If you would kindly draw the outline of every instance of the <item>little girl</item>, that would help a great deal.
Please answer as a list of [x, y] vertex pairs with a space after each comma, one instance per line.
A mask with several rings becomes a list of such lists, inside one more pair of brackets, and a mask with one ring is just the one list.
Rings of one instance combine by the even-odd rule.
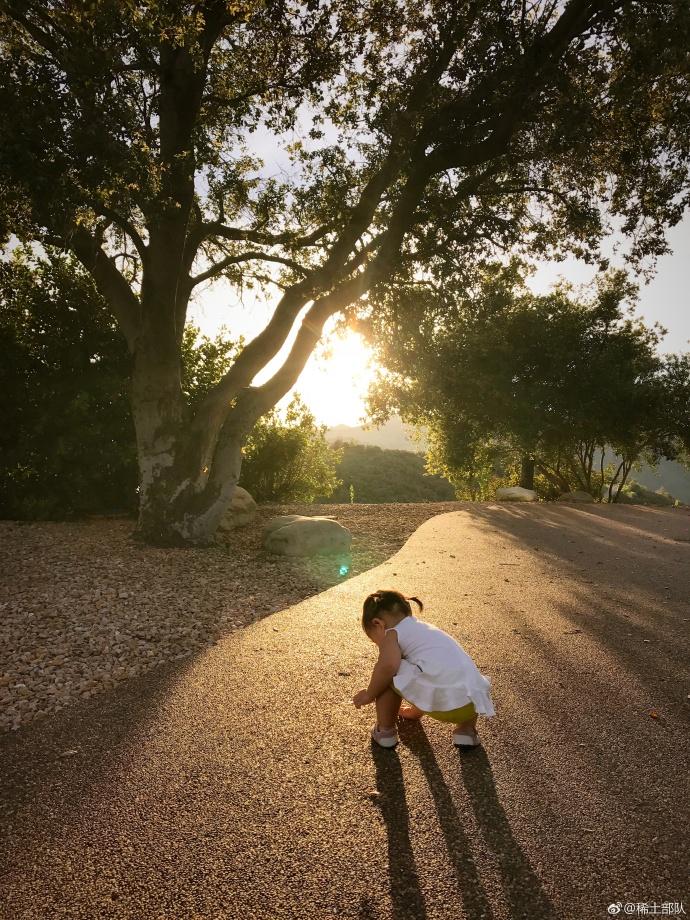
[[[459, 747], [476, 747], [479, 743], [476, 725], [478, 715], [493, 716], [495, 712], [489, 692], [490, 682], [478, 669], [471, 658], [451, 636], [436, 627], [413, 616], [410, 601], [414, 601], [422, 612], [423, 603], [416, 597], [407, 598], [396, 590], [383, 590], [369, 595], [364, 602], [362, 624], [365, 633], [379, 648], [379, 655], [368, 688], [357, 693], [352, 701], [357, 708], [376, 702], [377, 722], [371, 732], [373, 740], [384, 748], [393, 748], [398, 742], [396, 719], [398, 714], [407, 719], [418, 719], [425, 715], [454, 724], [453, 743]], [[401, 707], [404, 698], [407, 704]]]

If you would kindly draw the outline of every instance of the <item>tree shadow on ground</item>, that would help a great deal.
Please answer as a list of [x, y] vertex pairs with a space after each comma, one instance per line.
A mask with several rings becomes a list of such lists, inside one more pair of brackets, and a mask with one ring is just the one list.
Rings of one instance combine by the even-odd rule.
[[[655, 540], [662, 537], [682, 538], [690, 525], [690, 510], [686, 508], [675, 508], [625, 504], [548, 502], [530, 503], [517, 503], [467, 502], [462, 509], [471, 514], [481, 514], [493, 518], [498, 511], [517, 518], [536, 520], [531, 513], [538, 509], [540, 521], [545, 517], [555, 527], [570, 527], [574, 521], [581, 526], [622, 523]], [[669, 534], [664, 535], [659, 530], [667, 526]], [[564, 512], [568, 514], [567, 519], [562, 516]]]
[[[569, 584], [567, 599], [559, 598], [553, 602], [560, 615], [574, 627], [570, 636], [553, 634], [552, 655], [556, 657], [558, 643], [581, 631], [595, 639], [618, 666], [654, 695], [666, 692], [659, 685], [659, 662], [663, 660], [666, 673], [684, 674], [687, 661], [684, 623], [688, 614], [688, 546], [679, 539], [686, 532], [690, 533], [690, 517], [684, 513], [638, 508], [616, 509], [616, 518], [607, 515], [608, 508], [540, 508], [538, 518], [530, 508], [479, 506], [469, 510], [474, 520], [526, 550], [538, 550], [544, 566], [553, 566], [554, 576], [566, 571], [573, 583]], [[563, 531], [561, 538], [544, 539], [544, 525]], [[535, 630], [528, 630], [524, 637], [537, 646], [541, 640]], [[676, 706], [682, 699], [677, 695], [665, 701]], [[550, 653], [543, 642], [541, 651], [547, 661]], [[669, 564], [679, 577], [675, 579], [668, 574]]]
[[161, 666], [114, 689], [30, 723], [17, 732], [0, 737], [0, 848], [14, 866], [21, 866], [37, 844], [44, 849], [47, 841], [58, 838], [88, 810], [91, 798], [110, 782], [115, 768], [143, 743], [175, 687], [195, 664], [196, 655], [182, 661]]

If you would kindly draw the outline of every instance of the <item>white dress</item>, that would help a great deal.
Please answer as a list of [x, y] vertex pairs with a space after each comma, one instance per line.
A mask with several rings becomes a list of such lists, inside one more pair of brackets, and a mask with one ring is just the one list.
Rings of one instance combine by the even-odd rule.
[[490, 680], [480, 672], [471, 658], [451, 636], [442, 630], [410, 615], [385, 632], [395, 631], [402, 654], [401, 666], [393, 679], [393, 684], [403, 697], [425, 712], [440, 711], [446, 712], [473, 703], [478, 714], [489, 716], [496, 715], [490, 695]]

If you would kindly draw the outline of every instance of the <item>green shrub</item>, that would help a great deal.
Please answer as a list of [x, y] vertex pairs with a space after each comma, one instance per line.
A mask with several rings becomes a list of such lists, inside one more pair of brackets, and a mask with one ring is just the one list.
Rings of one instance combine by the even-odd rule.
[[634, 480], [626, 484], [619, 495], [617, 503], [650, 505], [657, 506], [673, 506], [676, 502], [675, 498], [663, 489], [656, 491], [652, 491]]

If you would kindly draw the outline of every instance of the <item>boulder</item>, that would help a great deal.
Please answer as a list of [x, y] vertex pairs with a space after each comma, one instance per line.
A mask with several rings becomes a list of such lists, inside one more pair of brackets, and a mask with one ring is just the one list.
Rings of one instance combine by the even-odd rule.
[[497, 489], [496, 494], [496, 500], [501, 501], [530, 502], [534, 502], [538, 501], [538, 496], [535, 491], [518, 486]]
[[268, 535], [277, 529], [299, 520], [334, 520], [334, 518], [326, 516], [319, 516], [311, 517], [295, 514], [289, 515], [280, 515], [269, 520], [264, 526], [262, 534], [262, 539], [264, 543]]
[[633, 480], [621, 490], [618, 500], [620, 503], [665, 506], [671, 506], [675, 504], [675, 499], [663, 487], [656, 491], [652, 490]]
[[558, 497], [558, 501], [564, 502], [583, 503], [592, 503], [594, 500], [593, 496], [588, 492], [581, 490], [576, 490], [562, 494]]
[[256, 517], [257, 511], [257, 504], [249, 493], [242, 487], [236, 486], [230, 503], [219, 525], [219, 531], [227, 531], [248, 524]]
[[346, 552], [350, 549], [351, 533], [334, 519], [322, 516], [310, 517], [298, 515], [287, 515], [270, 520], [264, 529], [263, 546], [270, 553], [293, 556], [305, 556]]

